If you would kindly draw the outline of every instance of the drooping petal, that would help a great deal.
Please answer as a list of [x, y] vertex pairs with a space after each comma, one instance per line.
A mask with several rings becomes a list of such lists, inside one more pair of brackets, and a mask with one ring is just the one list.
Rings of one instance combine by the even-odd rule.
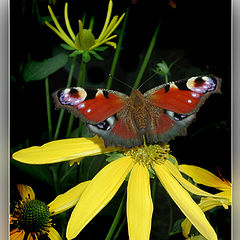
[[68, 191], [64, 193], [57, 196], [52, 202], [48, 204], [50, 213], [51, 215], [55, 215], [67, 210], [68, 209], [76, 205], [80, 198], [83, 192], [89, 184], [92, 181], [85, 181], [87, 182], [83, 182], [72, 188]]
[[12, 157], [16, 160], [24, 163], [31, 164], [49, 164], [76, 159], [87, 156], [92, 156], [104, 153], [106, 153], [118, 150], [118, 149], [114, 147], [110, 147], [106, 148], [104, 147], [104, 143], [102, 139], [97, 137], [91, 138], [74, 138], [59, 140], [52, 141], [41, 146], [36, 146], [20, 150], [14, 153]]
[[24, 230], [14, 229], [10, 232], [10, 240], [23, 240], [24, 238], [25, 234]]
[[22, 200], [27, 201], [36, 199], [35, 198], [35, 194], [32, 188], [29, 186], [21, 184], [17, 184], [17, 188], [19, 192], [22, 199]]
[[167, 167], [169, 171], [176, 179], [184, 188], [192, 193], [200, 196], [204, 196], [215, 197], [217, 198], [217, 196], [213, 194], [211, 194], [201, 189], [194, 185], [190, 182], [185, 179], [181, 174], [174, 164], [173, 164], [169, 161], [165, 161], [164, 165]]
[[164, 164], [155, 164], [154, 162], [153, 167], [160, 181], [168, 193], [184, 214], [196, 228], [204, 237], [210, 240], [217, 240], [217, 236], [214, 230], [206, 218], [203, 212], [200, 208], [193, 200], [189, 194], [178, 182], [171, 174], [168, 169]]
[[128, 183], [127, 192], [127, 217], [128, 225], [129, 239], [132, 240], [136, 239], [139, 240], [148, 240], [150, 235], [152, 215], [153, 210], [153, 206], [150, 189], [150, 179], [148, 169], [144, 166], [140, 164], [135, 164], [131, 172]]
[[[204, 198], [202, 198], [200, 204], [199, 202], [199, 207], [201, 208], [203, 212], [205, 212], [218, 206], [228, 207], [226, 206], [228, 205], [224, 205], [224, 201], [226, 204], [226, 200], [225, 202], [223, 198], [222, 202], [221, 200], [208, 197]], [[189, 235], [191, 228], [192, 225], [188, 218], [186, 218], [181, 224], [182, 230], [184, 237], [187, 237]]]
[[75, 238], [78, 234], [95, 216], [99, 211], [101, 211], [112, 198], [118, 190], [124, 180], [131, 169], [134, 163], [132, 157], [123, 157], [112, 162], [106, 166], [92, 179], [90, 184], [86, 188], [77, 204], [72, 213], [67, 227], [67, 238], [71, 239]]
[[207, 170], [197, 166], [192, 165], [188, 165], [182, 164], [184, 165], [179, 165], [179, 170], [193, 179], [194, 182], [207, 186], [216, 188], [223, 191], [228, 189], [231, 188], [230, 185], [231, 184], [224, 181], [223, 181], [219, 178]]
[[52, 227], [48, 228], [49, 233], [48, 231], [48, 237], [52, 240], [62, 240], [62, 239], [58, 232]]

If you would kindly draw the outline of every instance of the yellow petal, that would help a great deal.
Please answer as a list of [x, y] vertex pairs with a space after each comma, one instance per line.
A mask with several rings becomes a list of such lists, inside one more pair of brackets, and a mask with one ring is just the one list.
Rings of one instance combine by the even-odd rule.
[[[71, 40], [64, 31], [61, 27], [57, 20], [57, 19], [54, 14], [50, 6], [48, 6], [48, 9], [53, 21], [54, 21], [55, 24], [60, 34], [60, 35], [58, 34], [62, 39], [68, 43], [69, 42], [71, 42]], [[47, 25], [52, 29], [50, 26], [52, 25], [48, 24]], [[55, 31], [54, 31], [54, 32], [58, 33]]]
[[55, 215], [67, 210], [68, 209], [76, 205], [82, 194], [91, 181], [85, 181], [87, 182], [83, 182], [72, 188], [68, 191], [64, 193], [57, 196], [52, 202], [48, 204], [50, 213], [51, 215]]
[[97, 213], [101, 211], [112, 198], [118, 190], [124, 180], [131, 169], [133, 165], [133, 159], [130, 157], [123, 157], [112, 162], [106, 166], [93, 178], [91, 182], [83, 193], [72, 213], [67, 227], [67, 238], [71, 239], [75, 238], [82, 229], [94, 218]]
[[49, 233], [48, 231], [48, 237], [52, 240], [62, 240], [62, 239], [58, 232], [52, 227], [48, 228]]
[[17, 188], [19, 192], [22, 199], [22, 200], [27, 201], [36, 199], [35, 198], [35, 194], [32, 188], [29, 186], [21, 184], [17, 184]]
[[23, 240], [25, 235], [25, 234], [24, 230], [21, 230], [21, 231], [18, 229], [13, 229], [12, 231], [11, 229], [10, 236], [10, 240]]
[[54, 27], [46, 21], [45, 20], [45, 24], [51, 29], [64, 41], [70, 46], [71, 46], [71, 47], [76, 49], [76, 47], [72, 40], [68, 37], [67, 36], [65, 33], [60, 32]]
[[150, 181], [148, 169], [144, 166], [140, 164], [135, 164], [131, 172], [129, 179], [127, 190], [127, 217], [128, 225], [129, 239], [132, 240], [136, 239], [139, 240], [148, 240], [150, 235], [152, 215], [153, 210], [153, 206], [150, 189]]
[[223, 191], [219, 193], [216, 194], [217, 196], [221, 196], [223, 198], [229, 199], [228, 200], [231, 205], [232, 199], [232, 191], [230, 188], [229, 190]]
[[31, 164], [49, 164], [76, 159], [87, 156], [92, 156], [104, 153], [106, 153], [118, 150], [117, 148], [111, 147], [105, 148], [102, 138], [94, 137], [92, 138], [73, 138], [61, 140], [52, 141], [41, 146], [36, 146], [20, 150], [14, 153], [12, 157], [16, 160], [24, 163]]
[[192, 165], [179, 165], [179, 170], [192, 178], [194, 182], [207, 186], [216, 188], [223, 191], [230, 188], [230, 184], [222, 180], [210, 172], [205, 169]]
[[214, 230], [206, 218], [203, 212], [200, 208], [193, 200], [187, 191], [183, 189], [183, 188], [178, 182], [171, 174], [168, 169], [164, 164], [159, 165], [154, 163], [153, 167], [160, 181], [168, 193], [183, 213], [191, 222], [202, 235], [206, 238], [210, 240], [217, 240], [217, 236]]
[[108, 5], [108, 9], [106, 18], [103, 29], [102, 30], [99, 36], [99, 39], [102, 39], [102, 35], [104, 34], [110, 20], [111, 15], [112, 11], [113, 4], [112, 0], [110, 0]]
[[191, 230], [192, 225], [190, 221], [186, 218], [185, 219], [181, 224], [182, 229], [182, 233], [185, 238], [188, 238], [189, 235]]
[[[204, 212], [214, 208], [218, 206], [223, 206], [223, 204], [220, 200], [208, 197], [206, 198], [202, 198], [200, 203], [199, 206], [202, 210]], [[189, 235], [191, 228], [192, 225], [190, 221], [186, 218], [181, 224], [182, 229], [184, 237], [188, 238], [186, 237]]]
[[75, 41], [75, 35], [73, 31], [72, 30], [71, 26], [69, 22], [68, 13], [68, 4], [66, 1], [65, 5], [64, 12], [65, 23], [68, 31], [73, 41]]
[[173, 164], [169, 161], [165, 161], [164, 164], [168, 169], [171, 173], [176, 179], [184, 188], [192, 193], [200, 196], [204, 196], [215, 197], [217, 198], [217, 196], [213, 194], [211, 194], [201, 189], [194, 185], [190, 182], [185, 179], [181, 174], [174, 164]]

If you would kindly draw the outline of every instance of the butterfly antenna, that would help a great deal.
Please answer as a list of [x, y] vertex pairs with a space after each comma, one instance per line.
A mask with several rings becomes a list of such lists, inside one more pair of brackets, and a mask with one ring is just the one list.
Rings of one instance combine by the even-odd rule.
[[132, 90], [134, 89], [131, 87], [131, 86], [117, 78], [111, 74], [109, 74], [109, 78], [110, 77], [121, 83], [126, 86]]
[[145, 84], [150, 80], [156, 75], [157, 75], [159, 71], [155, 71], [155, 73], [153, 74], [148, 78], [137, 88], [138, 90]]

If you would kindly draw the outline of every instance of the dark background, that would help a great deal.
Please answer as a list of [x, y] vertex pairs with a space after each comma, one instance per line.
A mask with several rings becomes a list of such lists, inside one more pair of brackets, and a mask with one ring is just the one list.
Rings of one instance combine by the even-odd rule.
[[[170, 142], [173, 155], [178, 159], [179, 163], [193, 164], [207, 169], [219, 176], [219, 171], [224, 178], [231, 180], [231, 1], [186, 0], [176, 1], [176, 8], [171, 8], [169, 1], [139, 0], [135, 5], [129, 0], [114, 0], [113, 15], [120, 15], [129, 8], [129, 16], [118, 65], [115, 76], [131, 86], [134, 82], [157, 24], [161, 24], [156, 44], [150, 61], [143, 77], [142, 82], [153, 74], [152, 70], [158, 62], [164, 60], [169, 64], [178, 58], [178, 62], [172, 68], [170, 80], [175, 80], [200, 74], [210, 73], [222, 78], [222, 94], [216, 94], [210, 97], [198, 113], [196, 121], [188, 128], [188, 136], [176, 138]], [[36, 2], [41, 16], [50, 16], [47, 9], [48, 1], [24, 0], [20, 1], [10, 1], [10, 73], [11, 77], [10, 88], [10, 131], [11, 151], [27, 146], [40, 145], [48, 141], [47, 134], [47, 122], [44, 81], [40, 81], [25, 83], [22, 75], [24, 67], [29, 59], [40, 61], [53, 56], [56, 52], [60, 51], [59, 44], [63, 41], [46, 26], [38, 22], [35, 4]], [[82, 18], [85, 10], [88, 21], [93, 13], [96, 17], [93, 33], [97, 37], [105, 20], [108, 1], [87, 0], [69, 1], [69, 19], [75, 33], [78, 29], [77, 20]], [[101, 62], [93, 59], [87, 66], [87, 85], [105, 87], [114, 51], [110, 47], [107, 52], [103, 54], [105, 60]], [[39, 195], [45, 194], [38, 179], [28, 175], [17, 165], [12, 164], [11, 177], [12, 195], [17, 190], [13, 188], [16, 183], [23, 182], [27, 184], [31, 184], [39, 190]], [[51, 92], [66, 85], [66, 80], [68, 76], [68, 66], [49, 76]], [[218, 223], [220, 238], [230, 239], [230, 225], [220, 218]], [[63, 12], [65, 1], [58, 0], [52, 8], [62, 26], [64, 25]], [[162, 83], [162, 79], [156, 76], [141, 88], [143, 92]], [[112, 88], [129, 94], [130, 90], [119, 82], [114, 81]], [[50, 193], [46, 200], [50, 200], [55, 196], [51, 186], [44, 186]], [[56, 124], [58, 115], [52, 103], [52, 110], [53, 124]], [[217, 213], [229, 219], [229, 214], [221, 211]]]

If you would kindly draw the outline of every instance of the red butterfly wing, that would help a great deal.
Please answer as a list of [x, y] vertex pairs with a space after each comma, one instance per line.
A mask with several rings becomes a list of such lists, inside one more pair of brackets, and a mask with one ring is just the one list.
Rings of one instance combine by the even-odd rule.
[[68, 88], [60, 90], [54, 93], [55, 102], [57, 107], [61, 107], [73, 112], [76, 116], [81, 118], [82, 121], [92, 123], [98, 123], [103, 121], [112, 116], [124, 108], [127, 96], [127, 95], [117, 92], [108, 90], [98, 89], [85, 89], [78, 87], [74, 87], [72, 88]]
[[[196, 116], [196, 113], [207, 98], [212, 94], [216, 92], [220, 92], [221, 79], [216, 77], [210, 77], [207, 76], [203, 77], [193, 77], [189, 79], [185, 80], [181, 80], [173, 83], [163, 85], [156, 88], [152, 89], [144, 94], [144, 95], [153, 106], [153, 110], [156, 106], [160, 109], [158, 115], [153, 117], [151, 126], [147, 129], [146, 134], [148, 142], [167, 142], [176, 136], [182, 135], [186, 135], [186, 129]], [[156, 112], [156, 110], [152, 111]]]
[[210, 95], [216, 92], [220, 92], [221, 79], [206, 76], [204, 77], [193, 77], [189, 79], [185, 80], [181, 80], [173, 83], [162, 85], [153, 89], [152, 89], [144, 94], [154, 105], [167, 110], [172, 111], [176, 113], [186, 114], [190, 114], [192, 112], [196, 112], [199, 108]]

